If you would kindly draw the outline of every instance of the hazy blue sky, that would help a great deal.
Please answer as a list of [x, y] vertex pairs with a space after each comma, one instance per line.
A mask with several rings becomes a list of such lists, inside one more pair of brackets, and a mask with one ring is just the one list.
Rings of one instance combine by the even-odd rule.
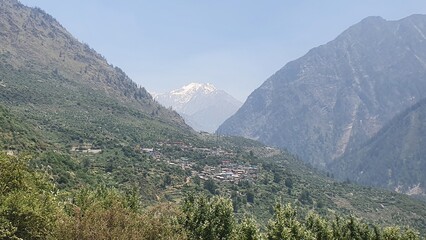
[[368, 16], [381, 16], [389, 20], [399, 19], [415, 13], [426, 13], [426, 0], [308, 0], [304, 1], [274, 0], [257, 1], [253, 0], [168, 0], [133, 1], [101, 0], [22, 0], [21, 2], [29, 6], [38, 6], [54, 17], [77, 38], [105, 56], [110, 63], [121, 68], [137, 83], [154, 92], [165, 92], [191, 82], [209, 82], [230, 93], [242, 101], [271, 75], [288, 62], [301, 56], [312, 48], [330, 41], [347, 28]]

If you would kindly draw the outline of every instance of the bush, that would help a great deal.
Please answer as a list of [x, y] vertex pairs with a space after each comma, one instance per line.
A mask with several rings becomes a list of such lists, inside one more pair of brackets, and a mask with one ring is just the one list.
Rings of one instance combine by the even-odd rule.
[[180, 212], [177, 208], [169, 204], [160, 204], [146, 209], [142, 213], [139, 206], [136, 206], [135, 200], [133, 195], [126, 195], [114, 189], [99, 187], [95, 190], [83, 189], [78, 192], [72, 197], [72, 201], [66, 205], [66, 213], [62, 215], [60, 224], [57, 231], [57, 239], [77, 239], [81, 240], [90, 239], [175, 239], [177, 240], [186, 238], [177, 221]]

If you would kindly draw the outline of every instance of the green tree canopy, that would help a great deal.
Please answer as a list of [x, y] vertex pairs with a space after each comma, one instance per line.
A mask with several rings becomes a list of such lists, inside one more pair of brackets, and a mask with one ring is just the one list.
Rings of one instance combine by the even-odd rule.
[[54, 195], [55, 189], [53, 185], [47, 181], [43, 174], [40, 174], [29, 169], [28, 164], [30, 157], [17, 157], [0, 154], [0, 239], [43, 239], [52, 234], [55, 226], [58, 210]]

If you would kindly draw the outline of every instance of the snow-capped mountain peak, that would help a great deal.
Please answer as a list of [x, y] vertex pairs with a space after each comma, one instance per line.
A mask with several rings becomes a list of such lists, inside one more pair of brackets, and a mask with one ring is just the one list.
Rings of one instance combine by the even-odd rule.
[[213, 93], [217, 90], [215, 86], [209, 83], [191, 83], [187, 85], [186, 85], [181, 88], [174, 90], [170, 92], [170, 95], [174, 96], [178, 102], [182, 103], [186, 103], [190, 101], [196, 94], [209, 94]]
[[232, 114], [243, 104], [222, 90], [218, 90], [215, 86], [209, 83], [191, 83], [178, 89], [162, 94], [155, 96], [155, 99], [160, 103], [167, 107], [171, 107], [183, 116], [191, 126], [198, 130], [202, 130], [212, 132], [214, 132], [219, 125], [223, 121]]

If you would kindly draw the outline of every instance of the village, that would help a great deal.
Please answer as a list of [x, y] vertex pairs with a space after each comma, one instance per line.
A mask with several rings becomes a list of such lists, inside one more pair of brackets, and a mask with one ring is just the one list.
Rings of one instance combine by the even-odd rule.
[[[205, 180], [212, 179], [224, 182], [237, 183], [242, 180], [255, 181], [257, 178], [258, 170], [258, 166], [252, 165], [245, 163], [239, 163], [235, 160], [237, 155], [236, 153], [219, 148], [195, 147], [182, 142], [171, 142], [167, 143], [158, 143], [158, 148], [141, 148], [141, 152], [150, 156], [159, 161], [166, 161], [167, 164], [179, 167], [183, 170], [187, 170], [191, 171], [191, 177], [197, 176], [201, 179]], [[166, 156], [163, 150], [166, 148], [170, 148], [179, 149], [179, 151], [190, 153], [199, 153], [205, 157], [214, 157], [222, 160], [215, 166], [205, 165], [202, 169], [197, 171], [195, 167], [196, 161], [198, 159], [190, 159], [189, 157], [171, 158], [170, 156]]]
[[232, 163], [228, 160], [224, 160], [218, 167], [205, 166], [204, 168], [198, 175], [201, 179], [205, 180], [212, 179], [210, 178], [216, 179], [220, 181], [224, 181], [228, 182], [237, 183], [242, 180], [254, 181], [257, 179], [258, 167], [250, 165], [243, 165]]
[[[234, 183], [236, 184], [243, 180], [246, 181], [256, 181], [258, 178], [259, 166], [250, 164], [238, 157], [238, 154], [230, 150], [226, 150], [219, 147], [197, 147], [187, 143], [178, 141], [176, 142], [167, 142], [156, 142], [154, 146], [146, 147], [138, 145], [134, 148], [135, 151], [156, 161], [166, 162], [165, 163], [182, 169], [191, 173], [190, 178], [197, 177], [203, 180], [212, 179], [216, 181]], [[99, 154], [103, 151], [98, 147], [86, 143], [79, 145], [74, 145], [69, 151], [79, 153]], [[263, 150], [270, 154], [276, 154], [276, 149], [266, 147]], [[215, 159], [209, 163], [205, 163], [206, 159]]]

